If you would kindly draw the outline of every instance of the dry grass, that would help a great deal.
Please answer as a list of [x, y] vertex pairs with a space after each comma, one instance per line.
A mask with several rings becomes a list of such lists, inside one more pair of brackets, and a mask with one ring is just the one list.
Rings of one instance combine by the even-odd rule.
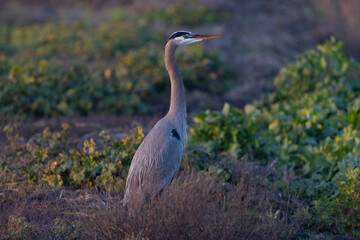
[[[280, 204], [279, 200], [275, 210], [275, 205], [266, 189], [266, 186], [256, 183], [252, 177], [245, 174], [236, 186], [225, 186], [212, 179], [205, 177], [196, 177], [192, 174], [187, 173], [182, 175], [155, 200], [137, 209], [126, 210], [121, 207], [118, 200], [108, 202], [106, 211], [100, 211], [87, 215], [90, 219], [89, 228], [93, 230], [86, 233], [86, 238], [94, 238], [98, 236], [105, 239], [124, 239], [128, 238], [143, 239], [280, 239], [292, 238], [297, 232], [300, 226], [300, 222], [290, 222], [287, 203]], [[279, 210], [278, 214], [274, 213]]]
[[[41, 239], [45, 238], [66, 239], [76, 238], [87, 239], [243, 239], [291, 239], [297, 234], [301, 225], [301, 220], [293, 220], [290, 216], [290, 209], [294, 207], [286, 198], [282, 199], [269, 191], [267, 186], [247, 173], [242, 173], [242, 176], [237, 178], [236, 185], [228, 183], [224, 184], [207, 176], [197, 176], [193, 173], [183, 172], [157, 199], [137, 209], [127, 210], [121, 206], [121, 196], [82, 190], [74, 191], [67, 190], [57, 191], [43, 191], [25, 195], [11, 193], [9, 197], [0, 198], [0, 224], [6, 224], [10, 216], [24, 217], [24, 224], [30, 228], [24, 234], [25, 238]], [[0, 239], [10, 237], [12, 229], [0, 228]], [[62, 219], [62, 225], [57, 219]]]

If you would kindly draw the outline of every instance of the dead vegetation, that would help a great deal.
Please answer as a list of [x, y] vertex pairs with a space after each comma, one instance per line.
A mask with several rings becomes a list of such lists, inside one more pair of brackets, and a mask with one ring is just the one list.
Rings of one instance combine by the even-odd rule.
[[[297, 235], [302, 222], [302, 217], [300, 213], [294, 214], [298, 203], [292, 202], [288, 196], [281, 197], [271, 192], [262, 179], [255, 179], [251, 174], [243, 173], [236, 185], [229, 183], [225, 184], [207, 176], [198, 176], [194, 173], [184, 172], [156, 199], [137, 209], [124, 209], [121, 205], [121, 196], [86, 190], [71, 191], [64, 189], [56, 191], [47, 191], [43, 190], [25, 194], [11, 193], [0, 201], [0, 209], [2, 213], [0, 217], [0, 224], [8, 223], [1, 230], [0, 238], [11, 238], [15, 231], [23, 230], [19, 238], [31, 238], [36, 239], [51, 238], [56, 239], [65, 237], [69, 239], [73, 237], [84, 239], [290, 239]], [[14, 219], [19, 221], [15, 230], [9, 220]]]

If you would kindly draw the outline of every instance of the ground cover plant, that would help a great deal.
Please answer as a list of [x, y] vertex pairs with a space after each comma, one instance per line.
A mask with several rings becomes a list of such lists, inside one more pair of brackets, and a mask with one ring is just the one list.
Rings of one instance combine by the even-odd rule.
[[240, 157], [244, 154], [248, 154], [252, 157], [267, 162], [272, 162], [291, 182], [292, 191], [299, 192], [301, 197], [310, 204], [314, 222], [321, 229], [330, 229], [335, 232], [356, 236], [360, 236], [359, 161], [359, 134], [358, 130], [359, 122], [360, 99], [359, 84], [360, 71], [359, 64], [353, 60], [346, 57], [341, 52], [342, 44], [332, 39], [325, 44], [318, 47], [318, 51], [311, 50], [298, 57], [297, 61], [281, 70], [274, 82], [277, 88], [276, 93], [269, 95], [265, 95], [258, 101], [245, 107], [245, 115], [241, 110], [235, 109], [226, 104], [222, 112], [208, 112], [201, 113], [195, 117], [195, 121], [199, 124], [191, 129], [191, 138], [193, 142], [200, 143], [210, 151], [225, 151], [236, 157]]
[[[41, 185], [47, 185], [56, 189], [64, 185], [78, 188], [88, 186], [95, 186], [109, 190], [123, 189], [128, 169], [135, 151], [141, 142], [144, 136], [141, 128], [136, 128], [131, 132], [132, 136], [123, 137], [120, 141], [113, 139], [104, 131], [99, 134], [102, 139], [103, 148], [98, 150], [95, 142], [92, 138], [84, 141], [82, 147], [64, 146], [69, 140], [68, 126], [65, 122], [61, 131], [52, 132], [47, 128], [41, 133], [34, 136], [26, 143], [11, 137], [15, 130], [13, 126], [6, 126], [4, 131], [7, 131], [10, 142], [10, 147], [4, 151], [11, 152], [5, 157], [1, 157], [1, 178], [3, 184], [9, 184], [14, 183], [18, 184]], [[12, 150], [11, 146], [18, 146]]]
[[[154, 102], [158, 99], [167, 95], [170, 87], [167, 73], [163, 61], [163, 43], [169, 33], [162, 31], [151, 31], [151, 23], [150, 16], [159, 16], [152, 9], [142, 13], [138, 13], [131, 9], [115, 8], [108, 11], [105, 18], [100, 21], [96, 21], [84, 16], [75, 21], [67, 22], [58, 22], [36, 23], [24, 26], [8, 25], [0, 25], [0, 111], [3, 115], [18, 116], [45, 116], [90, 114], [97, 112], [128, 113], [148, 113], [151, 109], [147, 102]], [[216, 93], [220, 93], [228, 88], [228, 82], [231, 76], [216, 52], [206, 51], [200, 46], [187, 48], [178, 55], [178, 61], [181, 66], [186, 88]], [[218, 16], [212, 8], [200, 7], [202, 14], [196, 14], [200, 19], [185, 18], [197, 24], [204, 24], [213, 20], [202, 21], [204, 15]], [[183, 14], [177, 10], [182, 8], [174, 4], [174, 17]]]

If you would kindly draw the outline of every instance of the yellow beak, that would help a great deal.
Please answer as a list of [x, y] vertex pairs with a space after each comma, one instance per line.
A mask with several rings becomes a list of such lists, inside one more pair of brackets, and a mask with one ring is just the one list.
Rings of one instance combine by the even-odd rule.
[[195, 40], [202, 40], [209, 39], [218, 38], [221, 36], [209, 35], [202, 35], [194, 34], [191, 36], [188, 37]]

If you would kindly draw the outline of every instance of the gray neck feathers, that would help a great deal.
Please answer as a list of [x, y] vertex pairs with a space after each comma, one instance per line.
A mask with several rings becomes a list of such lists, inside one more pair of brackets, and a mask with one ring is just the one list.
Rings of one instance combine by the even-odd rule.
[[186, 139], [186, 123], [187, 117], [186, 106], [186, 102], [182, 77], [179, 69], [176, 62], [176, 57], [175, 53], [177, 48], [176, 44], [169, 40], [165, 47], [165, 65], [170, 77], [171, 85], [171, 93], [170, 108], [168, 113], [166, 116], [176, 127], [180, 135], [182, 142], [185, 143]]

